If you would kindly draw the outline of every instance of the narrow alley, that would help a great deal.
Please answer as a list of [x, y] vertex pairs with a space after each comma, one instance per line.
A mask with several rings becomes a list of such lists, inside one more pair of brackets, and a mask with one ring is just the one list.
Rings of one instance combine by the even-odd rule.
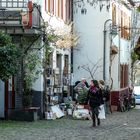
[[[140, 0], [0, 0], [0, 140], [140, 140]], [[109, 113], [113, 112], [102, 119], [100, 124], [100, 117], [105, 117], [105, 113]], [[98, 117], [97, 123], [100, 126], [92, 127], [96, 125], [95, 120]]]

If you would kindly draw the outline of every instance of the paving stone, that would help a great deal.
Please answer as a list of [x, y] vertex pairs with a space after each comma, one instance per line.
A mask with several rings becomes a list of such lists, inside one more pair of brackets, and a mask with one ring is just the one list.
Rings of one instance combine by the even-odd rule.
[[59, 119], [50, 121], [44, 120], [40, 120], [36, 122], [28, 122], [8, 121], [0, 121], [0, 140], [140, 140], [140, 110], [138, 109], [131, 109], [130, 111], [126, 112], [113, 112], [113, 114], [107, 116], [105, 120], [101, 120], [101, 126], [98, 126], [94, 128], [90, 127], [92, 123], [91, 120], [75, 120], [71, 118], [66, 118], [66, 117]]

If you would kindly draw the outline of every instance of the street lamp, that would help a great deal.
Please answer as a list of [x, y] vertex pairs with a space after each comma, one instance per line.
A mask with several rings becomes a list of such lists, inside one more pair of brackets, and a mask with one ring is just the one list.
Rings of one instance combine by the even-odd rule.
[[[104, 23], [104, 27], [103, 34], [104, 38], [103, 36], [103, 80], [106, 81], [106, 40], [107, 28], [107, 24], [108, 22], [112, 22], [112, 20], [111, 19], [107, 19]], [[112, 37], [114, 36], [115, 37], [118, 33], [117, 29], [119, 28], [115, 25], [112, 25], [112, 23], [110, 23], [109, 28], [110, 26], [109, 31], [109, 32], [111, 36], [111, 41], [110, 39], [111, 42], [111, 46], [112, 44]]]
[[108, 22], [112, 22], [112, 20], [111, 19], [107, 19], [104, 23], [103, 37], [103, 80], [106, 81], [106, 35], [107, 31], [106, 27]]

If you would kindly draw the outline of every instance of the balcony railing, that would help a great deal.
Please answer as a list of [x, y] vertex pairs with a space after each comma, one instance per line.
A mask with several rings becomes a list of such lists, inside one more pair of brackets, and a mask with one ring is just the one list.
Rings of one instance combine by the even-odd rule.
[[9, 8], [27, 8], [27, 5], [29, 0], [0, 0], [0, 9]]
[[[12, 30], [13, 28], [19, 32], [19, 28], [24, 28], [25, 30], [30, 29], [31, 29], [31, 32], [30, 32], [32, 35], [32, 32], [42, 33], [42, 30], [40, 30], [41, 19], [40, 10], [40, 5], [35, 4], [30, 0], [0, 0], [0, 27], [6, 29], [4, 28], [8, 29], [7, 28]], [[22, 31], [21, 32], [22, 34]]]

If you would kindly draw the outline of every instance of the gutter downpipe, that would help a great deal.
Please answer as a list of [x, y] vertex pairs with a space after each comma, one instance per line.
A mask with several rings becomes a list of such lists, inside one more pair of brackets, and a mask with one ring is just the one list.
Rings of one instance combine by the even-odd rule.
[[104, 23], [104, 27], [103, 34], [104, 38], [103, 36], [103, 79], [106, 83], [106, 32], [107, 34], [106, 26], [109, 21], [113, 21], [111, 19], [107, 19]]
[[[73, 73], [73, 46], [71, 46], [71, 67], [72, 65], [71, 69], [71, 73]], [[71, 8], [72, 6], [71, 11], [71, 21], [73, 22], [74, 21], [73, 12], [73, 0], [71, 0]], [[72, 33], [73, 31], [73, 24], [72, 26]]]
[[[73, 100], [74, 96], [73, 85], [73, 62], [74, 64], [73, 59], [73, 46], [71, 46], [71, 62], [70, 75], [71, 75], [70, 78], [70, 92]], [[73, 0], [71, 0], [71, 21], [73, 22], [74, 21], [73, 10]], [[72, 26], [72, 33], [73, 31], [73, 24]]]

